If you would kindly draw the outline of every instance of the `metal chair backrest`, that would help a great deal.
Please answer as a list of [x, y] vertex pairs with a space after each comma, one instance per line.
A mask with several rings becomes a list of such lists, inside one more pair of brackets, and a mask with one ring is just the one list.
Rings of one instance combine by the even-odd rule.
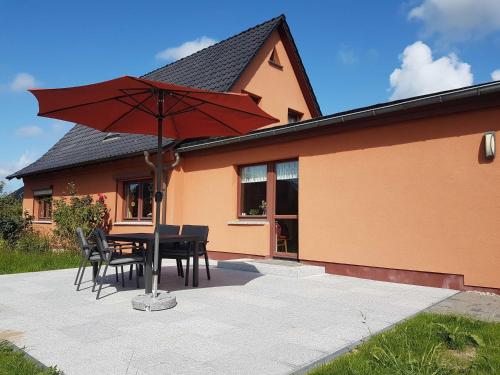
[[208, 226], [200, 225], [183, 225], [181, 234], [184, 235], [192, 235], [199, 236], [201, 240], [205, 242], [208, 240], [209, 228]]
[[80, 247], [83, 256], [87, 258], [89, 257], [91, 252], [91, 248], [86, 237], [82, 228], [81, 227], [77, 227], [76, 231], [78, 243]]
[[95, 234], [97, 248], [103, 261], [108, 262], [111, 258], [112, 254], [112, 250], [109, 246], [107, 241], [105, 232], [100, 228], [96, 228], [94, 231], [94, 236]]
[[163, 225], [159, 225], [159, 230], [160, 234], [169, 235], [175, 235], [179, 234], [180, 228], [180, 226], [179, 225], [175, 225], [161, 224]]

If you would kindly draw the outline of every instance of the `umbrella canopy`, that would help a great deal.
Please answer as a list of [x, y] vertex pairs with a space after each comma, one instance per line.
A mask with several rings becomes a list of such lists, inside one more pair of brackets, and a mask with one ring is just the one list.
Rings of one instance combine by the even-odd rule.
[[[164, 117], [162, 136], [177, 139], [183, 139], [214, 136], [235, 136], [245, 134], [252, 130], [279, 121], [259, 108], [247, 94], [213, 92], [127, 76], [94, 84], [67, 88], [45, 89], [33, 89], [28, 91], [34, 94], [39, 103], [39, 116], [79, 123], [106, 132], [116, 132], [157, 135], [157, 117]], [[158, 105], [159, 93], [163, 92], [163, 103], [161, 112]]]
[[259, 108], [249, 96], [244, 94], [213, 92], [127, 76], [94, 84], [67, 88], [45, 89], [35, 89], [29, 90], [37, 98], [39, 105], [39, 116], [79, 123], [104, 132], [115, 132], [157, 135], [155, 234], [152, 285], [152, 301], [144, 308], [149, 311], [152, 305], [158, 303], [157, 293], [159, 245], [160, 238], [159, 231], [162, 194], [161, 188], [162, 178], [162, 138], [166, 137], [180, 140], [191, 138], [218, 136], [237, 136], [266, 125], [280, 121]]

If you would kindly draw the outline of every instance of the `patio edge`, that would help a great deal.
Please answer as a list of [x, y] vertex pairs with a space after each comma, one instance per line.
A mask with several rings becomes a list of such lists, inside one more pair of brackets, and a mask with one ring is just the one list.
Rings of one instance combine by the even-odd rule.
[[324, 365], [334, 360], [342, 355], [347, 353], [351, 351], [358, 346], [368, 341], [372, 336], [381, 334], [395, 327], [395, 326], [413, 318], [421, 313], [426, 312], [433, 307], [443, 302], [460, 293], [460, 291], [449, 289], [454, 291], [455, 293], [439, 301], [434, 303], [423, 309], [397, 322], [393, 323], [371, 335], [366, 336], [358, 340], [353, 342], [346, 346], [332, 353], [326, 355], [290, 373], [290, 375], [303, 375], [322, 365]]

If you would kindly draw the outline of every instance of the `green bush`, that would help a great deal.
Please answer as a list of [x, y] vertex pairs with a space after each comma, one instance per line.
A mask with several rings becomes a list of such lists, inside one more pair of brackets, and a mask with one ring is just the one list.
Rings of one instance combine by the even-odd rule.
[[19, 238], [15, 246], [15, 250], [22, 252], [40, 253], [47, 252], [51, 251], [51, 240], [50, 236], [34, 231], [25, 231]]
[[4, 183], [0, 181], [0, 238], [7, 241], [11, 244], [16, 243], [24, 231], [28, 230], [31, 227], [32, 217], [22, 211], [22, 201], [17, 199], [11, 195], [4, 194]]
[[108, 209], [105, 203], [106, 196], [100, 194], [98, 200], [94, 201], [90, 195], [79, 196], [73, 183], [68, 184], [66, 196], [62, 198], [53, 200], [53, 209], [52, 218], [55, 224], [55, 228], [53, 232], [56, 241], [59, 247], [69, 250], [77, 250], [78, 246], [76, 234], [76, 228], [81, 227], [87, 237], [96, 227], [105, 227], [108, 223]]

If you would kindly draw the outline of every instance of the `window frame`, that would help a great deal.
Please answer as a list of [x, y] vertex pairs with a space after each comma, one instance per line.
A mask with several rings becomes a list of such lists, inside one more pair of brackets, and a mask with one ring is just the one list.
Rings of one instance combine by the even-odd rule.
[[[52, 220], [52, 195], [39, 195], [41, 196], [36, 196], [37, 208], [37, 220], [44, 221], [48, 221]], [[48, 215], [46, 215], [47, 213], [47, 207], [48, 209]], [[44, 212], [43, 216], [42, 212]]]
[[[143, 203], [143, 184], [149, 182], [154, 186], [154, 182], [152, 178], [139, 178], [123, 180], [122, 183], [123, 199], [122, 216], [122, 220], [130, 222], [152, 222], [154, 214], [154, 204], [152, 204], [152, 213], [151, 217], [142, 217]], [[138, 217], [127, 217], [127, 208], [128, 204], [127, 199], [127, 187], [131, 184], [139, 184], [138, 201]], [[153, 193], [153, 199], [154, 197], [154, 191]]]
[[[298, 111], [291, 108], [288, 108], [287, 117], [287, 123], [290, 124], [296, 123], [301, 122], [304, 114]], [[289, 120], [291, 114], [297, 117], [297, 121], [291, 122]]]
[[257, 220], [267, 219], [268, 212], [266, 209], [266, 215], [242, 215], [242, 200], [243, 196], [242, 191], [241, 172], [243, 168], [248, 167], [262, 165], [266, 165], [267, 170], [266, 175], [267, 180], [266, 181], [266, 203], [268, 202], [269, 196], [269, 179], [270, 177], [269, 162], [257, 162], [259, 163], [246, 164], [237, 166], [237, 215], [238, 219], [259, 219]]
[[[291, 158], [281, 159], [264, 162], [236, 165], [237, 177], [237, 218], [240, 220], [260, 220], [264, 219], [269, 220], [272, 212], [273, 217], [284, 219], [297, 219], [299, 215], [277, 215], [274, 213], [276, 202], [276, 169], [275, 165], [282, 162], [299, 161], [299, 157], [293, 157]], [[267, 165], [266, 198], [266, 215], [242, 215], [242, 193], [241, 172], [242, 168], [257, 165]]]

